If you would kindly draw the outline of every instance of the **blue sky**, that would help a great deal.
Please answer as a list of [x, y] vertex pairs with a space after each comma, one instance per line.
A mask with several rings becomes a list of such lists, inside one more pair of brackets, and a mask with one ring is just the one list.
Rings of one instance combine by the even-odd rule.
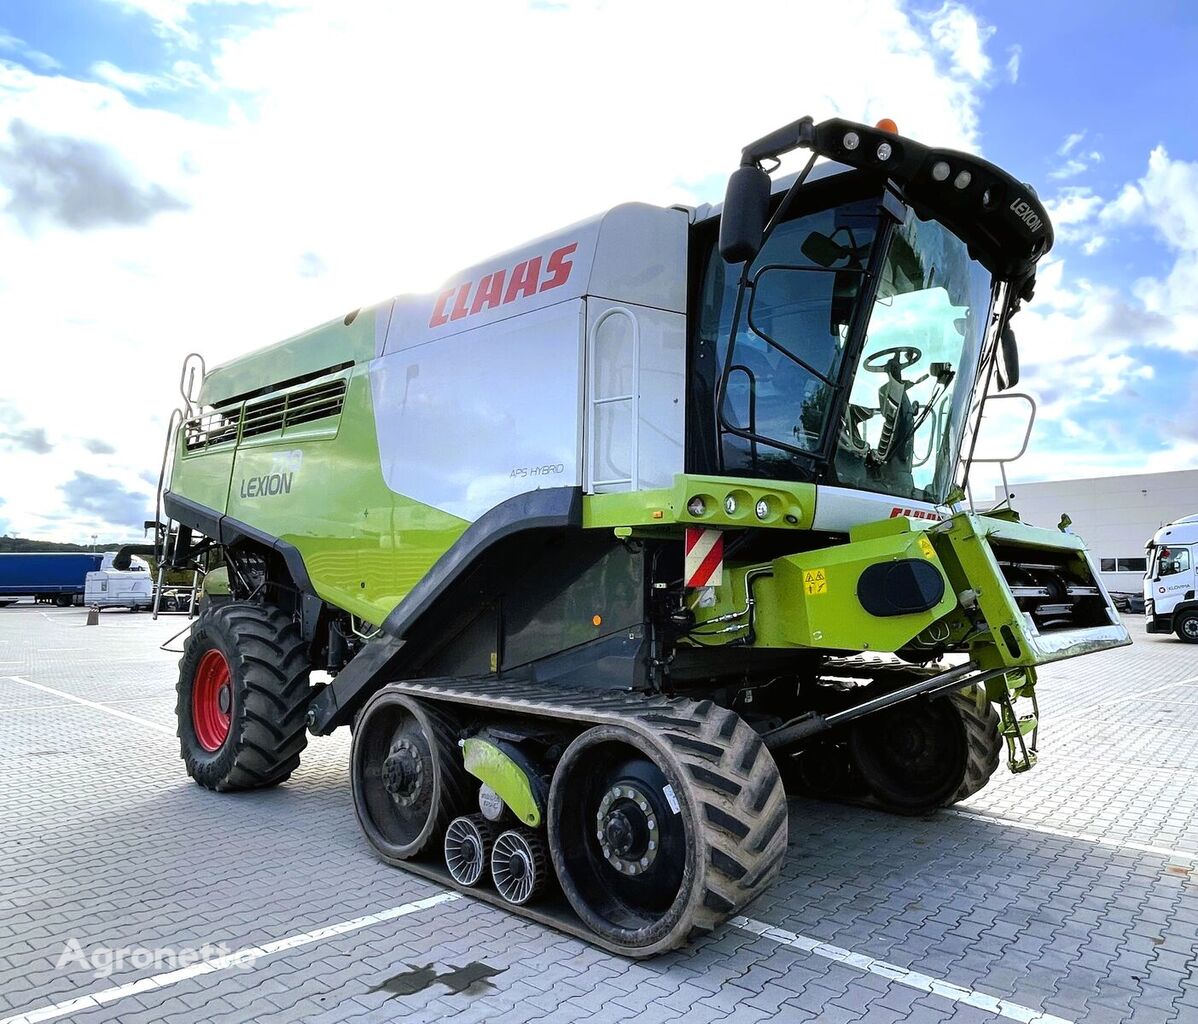
[[[1053, 212], [1059, 243], [1043, 269], [1036, 301], [1017, 319], [1027, 386], [1042, 408], [1033, 446], [1012, 477], [1030, 479], [1198, 466], [1198, 141], [1190, 98], [1198, 94], [1198, 9], [1183, 3], [1066, 3], [847, 0], [837, 3], [593, 0], [448, 0], [433, 6], [360, 0], [223, 3], [204, 0], [0, 0], [0, 297], [0, 329], [8, 368], [0, 386], [0, 530], [64, 539], [96, 533], [131, 536], [148, 506], [181, 358], [194, 349], [214, 363], [391, 293], [430, 289], [459, 266], [629, 198], [661, 203], [717, 201], [741, 144], [797, 116], [894, 117], [903, 131], [929, 143], [977, 150], [1032, 183]], [[737, 85], [722, 51], [759, 56]]]

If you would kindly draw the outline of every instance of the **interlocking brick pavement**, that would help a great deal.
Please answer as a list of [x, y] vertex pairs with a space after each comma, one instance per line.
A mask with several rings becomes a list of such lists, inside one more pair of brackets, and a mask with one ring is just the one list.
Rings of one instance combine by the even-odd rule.
[[[458, 899], [301, 946], [69, 1014], [79, 1022], [394, 1021], [712, 1021], [716, 1020], [994, 1022], [1005, 999], [1008, 1020], [1043, 1012], [1073, 1021], [1160, 1024], [1198, 1020], [1198, 808], [1198, 651], [1171, 638], [1145, 636], [1141, 619], [1128, 618], [1137, 646], [1050, 667], [1043, 672], [1041, 764], [1025, 776], [1001, 773], [958, 814], [903, 819], [855, 808], [792, 800], [789, 852], [779, 881], [748, 911], [755, 923], [799, 936], [800, 946], [731, 927], [695, 946], [646, 962], [628, 962], [483, 904]], [[184, 620], [111, 612], [86, 628], [83, 612], [22, 605], [0, 611], [0, 1018], [162, 974], [163, 968], [125, 963], [102, 979], [76, 960], [57, 967], [68, 939], [84, 948], [250, 948], [429, 898], [438, 887], [377, 862], [359, 835], [348, 794], [346, 734], [312, 742], [294, 779], [273, 791], [220, 796], [198, 789], [183, 773], [173, 729], [175, 655], [157, 648]], [[378, 988], [396, 974], [429, 964], [440, 973], [479, 960], [502, 972], [460, 995], [437, 983], [409, 996]], [[14, 675], [141, 719], [139, 724], [14, 681]], [[944, 993], [976, 993], [977, 1006]], [[912, 979], [931, 978], [930, 993]]]

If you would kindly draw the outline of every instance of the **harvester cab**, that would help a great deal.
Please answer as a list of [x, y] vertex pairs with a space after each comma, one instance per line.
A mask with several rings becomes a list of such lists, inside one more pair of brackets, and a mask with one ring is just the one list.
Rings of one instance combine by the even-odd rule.
[[[293, 772], [309, 735], [354, 725], [350, 775], [358, 822], [379, 856], [630, 955], [652, 955], [739, 912], [774, 877], [786, 849], [787, 792], [919, 813], [966, 798], [987, 784], [1006, 746], [1009, 768], [1026, 771], [1037, 756], [1036, 667], [1130, 642], [1078, 536], [1026, 526], [1010, 508], [977, 515], [960, 506], [987, 394], [1019, 380], [1012, 317], [1032, 295], [1036, 264], [1053, 243], [1048, 217], [1032, 190], [984, 159], [916, 144], [893, 127], [804, 118], [746, 147], [721, 209], [624, 205], [461, 272], [434, 295], [399, 296], [203, 373], [171, 433], [161, 539], [173, 565], [216, 559], [227, 573], [229, 596], [199, 617], [180, 665], [178, 716], [187, 771], [212, 790], [277, 785]], [[798, 147], [812, 153], [799, 175], [774, 181], [764, 168]]]
[[1146, 545], [1148, 557], [1143, 586], [1147, 632], [1159, 634], [1173, 633], [1184, 642], [1198, 643], [1198, 583], [1198, 515], [1188, 515], [1161, 527]]

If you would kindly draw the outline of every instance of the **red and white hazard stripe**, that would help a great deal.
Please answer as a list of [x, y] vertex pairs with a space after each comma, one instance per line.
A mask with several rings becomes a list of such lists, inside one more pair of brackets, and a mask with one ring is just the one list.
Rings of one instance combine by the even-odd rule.
[[722, 582], [723, 562], [723, 535], [722, 530], [687, 527], [685, 539], [685, 566], [684, 570], [685, 586], [690, 587], [719, 586]]

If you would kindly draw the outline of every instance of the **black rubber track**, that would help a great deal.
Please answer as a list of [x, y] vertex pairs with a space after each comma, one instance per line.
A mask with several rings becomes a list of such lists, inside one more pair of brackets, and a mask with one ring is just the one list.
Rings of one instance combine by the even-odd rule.
[[[270, 787], [286, 780], [300, 763], [300, 755], [307, 742], [305, 717], [310, 694], [309, 677], [310, 666], [300, 631], [291, 618], [281, 610], [254, 603], [236, 602], [207, 609], [193, 626], [179, 663], [176, 714], [181, 753], [189, 774], [200, 786], [220, 792]], [[221, 649], [229, 666], [232, 685], [232, 720], [228, 738], [217, 752], [206, 751], [197, 741], [192, 723], [191, 704], [193, 676], [201, 655], [214, 647]]]
[[663, 728], [661, 735], [683, 767], [698, 814], [698, 828], [707, 863], [700, 900], [685, 936], [709, 932], [750, 903], [770, 884], [780, 868], [787, 846], [788, 815], [785, 791], [776, 764], [756, 732], [732, 711], [707, 701], [683, 705], [694, 728]]
[[685, 913], [677, 926], [648, 945], [627, 946], [595, 937], [604, 947], [627, 956], [650, 956], [681, 945], [694, 935], [709, 932], [744, 908], [770, 885], [780, 868], [787, 848], [787, 800], [776, 763], [754, 730], [734, 713], [712, 702], [575, 689], [535, 683], [511, 684], [500, 694], [482, 680], [439, 679], [391, 683], [385, 689], [420, 697], [450, 711], [456, 703], [470, 706], [474, 715], [486, 708], [536, 719], [542, 717], [581, 725], [608, 725], [629, 728], [658, 750], [680, 779], [679, 795], [693, 814], [699, 862]]

